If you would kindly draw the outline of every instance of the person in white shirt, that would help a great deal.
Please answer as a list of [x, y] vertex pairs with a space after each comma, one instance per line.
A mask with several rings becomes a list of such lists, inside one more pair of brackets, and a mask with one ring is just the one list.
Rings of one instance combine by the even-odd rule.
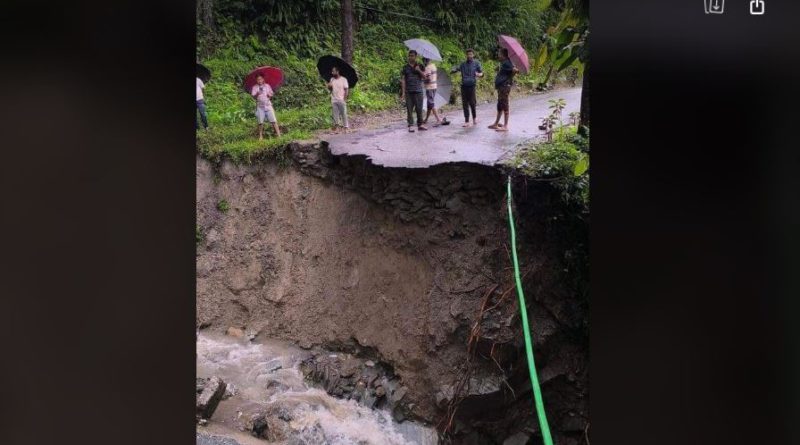
[[333, 129], [334, 133], [338, 133], [338, 129], [341, 127], [346, 134], [349, 128], [347, 113], [347, 107], [346, 102], [349, 91], [349, 84], [347, 78], [341, 76], [337, 67], [332, 67], [332, 76], [326, 87], [331, 91], [331, 96], [333, 120]]
[[[205, 104], [204, 99], [203, 90], [205, 86], [202, 80], [198, 76], [196, 79], [196, 106], [200, 116], [204, 129], [208, 130], [208, 125]], [[197, 120], [197, 113], [196, 115], [196, 129], [199, 129], [199, 124]]]
[[271, 99], [274, 93], [270, 85], [266, 83], [263, 76], [259, 74], [257, 77], [257, 84], [252, 87], [251, 92], [252, 97], [256, 100], [257, 104], [255, 113], [258, 121], [258, 140], [263, 140], [263, 126], [265, 118], [271, 124], [277, 137], [282, 136], [278, 125], [274, 110], [272, 106]]
[[432, 112], [436, 120], [434, 127], [438, 127], [441, 122], [439, 115], [435, 107], [435, 98], [438, 85], [437, 84], [437, 68], [435, 64], [427, 58], [423, 58], [423, 63], [425, 67], [424, 71], [425, 75], [424, 79], [424, 83], [427, 105], [427, 113], [423, 123], [427, 123]]

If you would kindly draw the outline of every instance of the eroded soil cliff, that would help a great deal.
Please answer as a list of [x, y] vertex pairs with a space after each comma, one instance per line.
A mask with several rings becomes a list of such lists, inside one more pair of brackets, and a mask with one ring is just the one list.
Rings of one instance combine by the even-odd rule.
[[[247, 166], [197, 160], [197, 218], [200, 237], [197, 247], [197, 327], [221, 332], [234, 325], [254, 335], [293, 341], [305, 348], [316, 347], [345, 351], [387, 364], [409, 390], [403, 399], [404, 415], [439, 426], [456, 443], [500, 443], [517, 432], [522, 444], [538, 431], [532, 406], [510, 263], [503, 176], [498, 169], [472, 164], [447, 164], [424, 169], [390, 169], [377, 167], [360, 157], [335, 157], [317, 143], [296, 143], [287, 149], [285, 162], [258, 162]], [[568, 240], [563, 239], [552, 219], [559, 200], [543, 185], [520, 183], [518, 197], [521, 260], [538, 365], [551, 426], [562, 444], [582, 443], [588, 419], [586, 355], [586, 304], [564, 278], [563, 256]]]

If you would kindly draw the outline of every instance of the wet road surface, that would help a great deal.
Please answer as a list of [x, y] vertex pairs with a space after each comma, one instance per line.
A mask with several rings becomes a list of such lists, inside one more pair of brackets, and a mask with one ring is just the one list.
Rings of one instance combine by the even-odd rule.
[[579, 110], [581, 88], [566, 88], [515, 99], [512, 92], [511, 111], [509, 126], [510, 130], [506, 132], [497, 132], [486, 127], [494, 122], [496, 111], [496, 102], [479, 105], [477, 109], [478, 126], [462, 128], [463, 115], [460, 109], [449, 110], [446, 115], [451, 122], [449, 126], [432, 127], [433, 117], [428, 121], [428, 131], [408, 133], [405, 118], [405, 111], [398, 111], [397, 122], [377, 129], [359, 130], [349, 134], [325, 135], [320, 138], [327, 142], [333, 155], [366, 155], [377, 165], [388, 167], [423, 168], [438, 164], [453, 162], [468, 162], [492, 165], [512, 154], [519, 143], [542, 134], [538, 127], [542, 118], [549, 114], [549, 99], [563, 98], [567, 104], [562, 117], [567, 122], [569, 113]]

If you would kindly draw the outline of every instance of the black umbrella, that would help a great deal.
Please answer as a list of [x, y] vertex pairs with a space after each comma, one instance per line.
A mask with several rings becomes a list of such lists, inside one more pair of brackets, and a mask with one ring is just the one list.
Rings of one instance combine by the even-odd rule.
[[332, 76], [331, 71], [333, 67], [337, 67], [340, 74], [346, 78], [351, 89], [355, 86], [358, 80], [358, 77], [355, 69], [342, 59], [331, 55], [321, 57], [318, 61], [317, 66], [320, 75], [326, 82], [329, 81]]
[[203, 65], [197, 62], [196, 67], [196, 76], [201, 79], [204, 83], [208, 83], [210, 81], [211, 77], [211, 73], [209, 69]]

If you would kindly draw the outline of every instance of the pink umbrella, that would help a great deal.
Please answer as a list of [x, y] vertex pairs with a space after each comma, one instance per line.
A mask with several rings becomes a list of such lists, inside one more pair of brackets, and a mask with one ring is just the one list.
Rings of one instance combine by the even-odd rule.
[[524, 74], [528, 73], [530, 69], [530, 66], [527, 53], [518, 41], [512, 37], [504, 35], [498, 35], [498, 43], [503, 47], [507, 49], [509, 53], [509, 58], [514, 65]]
[[249, 94], [252, 88], [257, 82], [258, 75], [263, 75], [265, 83], [269, 84], [273, 91], [277, 91], [283, 81], [283, 73], [279, 68], [264, 66], [255, 69], [246, 76], [243, 87], [245, 91]]

